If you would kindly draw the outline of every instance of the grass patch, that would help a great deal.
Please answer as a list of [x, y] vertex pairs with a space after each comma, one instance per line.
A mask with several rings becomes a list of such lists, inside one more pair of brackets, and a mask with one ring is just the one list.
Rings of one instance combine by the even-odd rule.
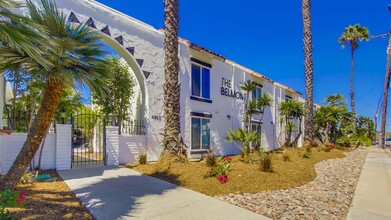
[[92, 215], [84, 207], [74, 194], [68, 187], [58, 174], [54, 171], [47, 171], [44, 173], [49, 173], [52, 177], [56, 177], [58, 181], [52, 182], [36, 182], [29, 184], [19, 184], [16, 188], [21, 191], [26, 195], [25, 206], [24, 208], [13, 208], [9, 211], [18, 219], [69, 219], [88, 220], [93, 219]]
[[[310, 158], [304, 158], [300, 156], [307, 152], [305, 149], [284, 149], [284, 152], [290, 156], [290, 161], [284, 161], [280, 151], [271, 153], [271, 162], [273, 165], [273, 172], [261, 172], [259, 159], [254, 159], [254, 163], [247, 163], [239, 156], [233, 156], [228, 174], [229, 182], [222, 184], [215, 178], [202, 178], [210, 169], [206, 164], [205, 160], [200, 162], [189, 162], [181, 163], [173, 161], [170, 165], [162, 165], [158, 163], [154, 164], [140, 165], [126, 165], [128, 167], [145, 174], [156, 177], [199, 192], [212, 196], [219, 195], [223, 195], [231, 193], [243, 193], [247, 192], [252, 193], [261, 191], [282, 189], [299, 186], [311, 181], [317, 176], [314, 167], [315, 164], [323, 160], [344, 157], [344, 151], [335, 149], [330, 152], [318, 151], [312, 151]], [[260, 158], [253, 155], [254, 158]]]

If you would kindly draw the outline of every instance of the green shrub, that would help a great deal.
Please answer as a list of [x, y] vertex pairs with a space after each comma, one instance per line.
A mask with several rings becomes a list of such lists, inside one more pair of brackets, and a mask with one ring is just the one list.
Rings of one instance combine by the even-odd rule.
[[8, 210], [8, 208], [12, 208], [17, 207], [23, 208], [24, 206], [24, 200], [26, 197], [24, 194], [18, 191], [12, 191], [8, 189], [7, 189], [0, 191], [0, 219], [16, 219], [15, 217], [11, 216], [11, 215]]
[[310, 159], [312, 155], [311, 153], [307, 152], [306, 152], [302, 154], [302, 157], [305, 158]]
[[307, 153], [311, 153], [312, 151], [312, 146], [311, 145], [307, 145], [305, 146], [305, 150]]
[[265, 172], [273, 172], [272, 161], [272, 154], [268, 152], [262, 155], [260, 160], [261, 170]]
[[213, 167], [217, 165], [217, 160], [213, 152], [211, 151], [206, 154], [205, 162], [207, 166], [212, 167]]
[[29, 184], [33, 182], [32, 179], [32, 177], [30, 173], [24, 173], [19, 182], [19, 184]]
[[290, 162], [291, 160], [290, 156], [287, 152], [283, 152], [282, 155], [282, 157], [283, 161]]
[[139, 164], [144, 165], [147, 163], [147, 153], [143, 152], [141, 154], [140, 152], [139, 159]]

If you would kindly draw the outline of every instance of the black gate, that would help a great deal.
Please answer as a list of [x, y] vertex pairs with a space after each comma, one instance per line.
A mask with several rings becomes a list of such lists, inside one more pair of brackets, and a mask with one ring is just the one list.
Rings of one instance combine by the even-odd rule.
[[106, 155], [106, 138], [105, 127], [106, 121], [104, 117], [95, 113], [91, 110], [86, 108], [73, 112], [72, 119], [72, 167], [78, 166], [89, 165], [105, 165]]

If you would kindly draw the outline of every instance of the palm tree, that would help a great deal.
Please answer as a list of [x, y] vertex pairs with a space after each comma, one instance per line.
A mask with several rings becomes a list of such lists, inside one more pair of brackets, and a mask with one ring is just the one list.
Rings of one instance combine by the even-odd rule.
[[164, 44], [165, 46], [165, 82], [163, 86], [164, 90], [164, 119], [165, 121], [163, 139], [163, 150], [162, 154], [168, 152], [181, 158], [186, 155], [185, 145], [184, 145], [181, 137], [180, 128], [180, 85], [178, 77], [179, 77], [179, 65], [178, 50], [179, 44], [178, 40], [179, 18], [178, 12], [179, 10], [179, 0], [164, 0], [165, 14], [165, 32], [164, 30], [165, 38]]
[[241, 142], [242, 144], [241, 149], [242, 147], [242, 155], [244, 156], [248, 156], [250, 152], [250, 143], [256, 141], [259, 137], [257, 131], [249, 131], [242, 129], [237, 129], [235, 130], [230, 130], [228, 131], [228, 135], [226, 138], [227, 141], [232, 142]]
[[[41, 0], [42, 6], [40, 10], [30, 1], [27, 2], [28, 13], [32, 21], [45, 28], [42, 34], [46, 44], [40, 46], [43, 52], [43, 57], [50, 61], [52, 67], [47, 70], [43, 70], [42, 65], [33, 65], [33, 61], [28, 62], [23, 64], [28, 70], [35, 67], [42, 71], [33, 71], [39, 74], [46, 84], [43, 93], [41, 105], [28, 133], [27, 138], [19, 154], [16, 158], [12, 166], [0, 185], [0, 189], [9, 188], [13, 188], [18, 182], [34, 156], [48, 129], [51, 123], [61, 98], [61, 94], [65, 88], [81, 84], [87, 85], [92, 90], [101, 94], [107, 93], [107, 89], [103, 81], [108, 77], [105, 70], [108, 64], [101, 57], [106, 53], [101, 49], [100, 38], [100, 34], [91, 30], [86, 25], [76, 25], [68, 23], [64, 14], [58, 10], [56, 4], [48, 0]], [[10, 53], [14, 48], [0, 48], [0, 57], [6, 63], [21, 60], [16, 57], [17, 51]], [[23, 57], [23, 53], [18, 55]]]
[[257, 99], [257, 108], [260, 109], [261, 113], [261, 122], [263, 122], [264, 115], [265, 111], [265, 109], [272, 106], [273, 99], [269, 93], [263, 93], [262, 96]]
[[304, 138], [307, 143], [312, 143], [314, 138], [314, 124], [313, 101], [313, 71], [314, 73], [313, 64], [312, 54], [313, 46], [312, 40], [311, 21], [311, 4], [310, 0], [302, 0], [302, 9], [303, 31], [304, 55], [304, 61], [305, 83], [305, 95], [306, 93], [305, 104], [306, 111], [305, 118], [305, 133]]
[[[44, 67], [47, 68], [51, 65], [47, 60], [42, 57], [42, 53], [38, 47], [33, 42], [40, 42], [42, 38], [40, 36], [38, 30], [42, 31], [42, 27], [41, 27], [33, 22], [28, 18], [11, 12], [11, 9], [21, 7], [21, 4], [11, 0], [0, 0], [0, 17], [5, 18], [0, 20], [0, 47], [12, 47], [20, 53], [25, 53], [29, 56], [33, 58], [40, 64]], [[29, 25], [34, 26], [34, 29], [30, 28]]]
[[240, 88], [246, 92], [246, 95], [245, 106], [244, 113], [245, 111], [244, 118], [245, 129], [249, 131], [250, 129], [250, 125], [251, 117], [248, 116], [252, 115], [247, 113], [249, 113], [249, 109], [251, 110], [250, 113], [251, 112], [255, 109], [252, 107], [255, 107], [253, 103], [252, 105], [254, 106], [250, 106], [250, 93], [256, 89], [256, 87], [255, 83], [250, 80], [249, 80], [245, 82], [242, 82]]
[[[292, 147], [293, 146], [297, 146], [298, 141], [300, 137], [302, 134], [302, 119], [305, 115], [305, 109], [303, 105], [304, 104], [294, 100], [289, 100], [282, 102], [279, 107], [280, 114], [285, 117], [285, 128], [286, 126], [285, 133], [285, 141], [284, 146]], [[292, 129], [293, 118], [298, 120], [298, 124], [297, 126], [299, 131], [297, 135], [294, 140], [291, 143]]]
[[365, 27], [360, 26], [360, 24], [355, 24], [357, 25], [351, 26], [351, 25], [345, 28], [345, 33], [344, 31], [338, 40], [339, 43], [342, 43], [342, 49], [346, 46], [350, 47], [351, 57], [351, 62], [350, 83], [350, 88], [351, 108], [352, 112], [355, 113], [355, 109], [354, 90], [354, 53], [355, 51], [359, 46], [358, 42], [364, 40], [368, 41], [369, 39], [369, 32], [367, 28]]

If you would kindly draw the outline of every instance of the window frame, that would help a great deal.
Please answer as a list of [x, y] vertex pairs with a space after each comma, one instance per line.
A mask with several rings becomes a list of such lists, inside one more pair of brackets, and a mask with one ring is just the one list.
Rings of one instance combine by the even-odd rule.
[[[191, 97], [190, 97], [192, 100], [208, 102], [209, 103], [211, 103], [211, 86], [210, 88], [211, 82], [211, 74], [212, 66], [208, 64], [208, 66], [204, 63], [200, 61], [193, 59], [191, 59], [191, 87], [190, 85], [191, 91]], [[198, 66], [200, 69], [200, 84], [199, 88], [200, 92], [200, 96], [196, 95], [193, 94], [193, 65]], [[209, 98], [204, 97], [203, 94], [203, 83], [204, 79], [203, 74], [203, 69], [208, 69], [209, 71]]]
[[[257, 102], [257, 99], [260, 97], [262, 97], [263, 93], [264, 93], [263, 88], [263, 86], [259, 84], [256, 84], [256, 88], [252, 91], [251, 96], [251, 101], [253, 101]], [[261, 93], [260, 92], [259, 97], [257, 93], [256, 95], [257, 97], [255, 98], [256, 100], [252, 100], [254, 99], [253, 97], [253, 93], [257, 91], [257, 89], [260, 89]], [[258, 109], [259, 113], [262, 113], [262, 110], [260, 109]]]
[[[210, 128], [211, 118], [207, 117], [203, 117], [192, 115], [190, 118], [191, 123], [190, 124], [191, 131], [190, 134], [190, 152], [205, 152], [211, 150], [211, 139]], [[201, 128], [200, 135], [200, 149], [193, 149], [193, 130], [192, 125], [193, 118], [196, 119], [200, 119]], [[203, 148], [202, 145], [203, 145], [202, 142], [203, 135], [202, 134], [202, 121], [204, 120], [208, 120], [209, 122], [209, 149]]]

